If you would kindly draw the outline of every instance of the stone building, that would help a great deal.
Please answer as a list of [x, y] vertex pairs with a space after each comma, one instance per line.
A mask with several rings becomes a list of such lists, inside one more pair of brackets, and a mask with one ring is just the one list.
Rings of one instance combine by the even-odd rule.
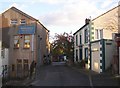
[[9, 47], [9, 77], [14, 78], [20, 78], [25, 77], [29, 75], [30, 66], [33, 61], [37, 62], [35, 63], [41, 65], [42, 65], [44, 61], [44, 56], [49, 56], [50, 49], [49, 42], [49, 30], [36, 19], [29, 15], [14, 7], [11, 7], [11, 8], [2, 13], [2, 40], [4, 44], [7, 47]]

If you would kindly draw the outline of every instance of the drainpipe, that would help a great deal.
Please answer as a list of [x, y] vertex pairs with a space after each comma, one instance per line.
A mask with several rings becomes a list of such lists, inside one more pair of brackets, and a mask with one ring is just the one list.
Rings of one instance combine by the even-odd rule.
[[32, 62], [34, 59], [34, 34], [32, 34]]
[[38, 46], [37, 53], [38, 51], [37, 55], [38, 53], [37, 57], [38, 55], [36, 66], [36, 79], [38, 74], [39, 74], [39, 69], [41, 61], [41, 57], [40, 48], [40, 41], [43, 39], [39, 36], [41, 35], [36, 36], [38, 37], [37, 42], [38, 40]]

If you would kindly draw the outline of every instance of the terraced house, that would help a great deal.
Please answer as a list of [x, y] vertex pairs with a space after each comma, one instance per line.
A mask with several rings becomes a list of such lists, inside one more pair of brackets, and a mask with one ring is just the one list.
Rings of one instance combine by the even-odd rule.
[[[77, 59], [84, 59], [86, 55], [87, 57], [88, 55], [88, 68], [90, 68], [90, 69], [95, 71], [99, 73], [102, 72], [103, 72], [111, 66], [114, 56], [116, 56], [117, 53], [116, 52], [114, 37], [115, 34], [118, 33], [118, 7], [120, 6], [116, 6], [116, 7], [102, 14], [94, 19], [90, 19], [89, 23], [84, 25], [84, 26], [80, 28], [81, 29], [76, 32], [75, 31], [74, 37], [75, 41], [74, 46], [75, 47], [74, 50], [74, 58], [76, 62], [77, 56], [81, 56]], [[88, 47], [88, 49], [84, 49], [83, 53], [85, 53], [81, 55], [81, 51], [76, 47], [81, 45], [80, 44], [80, 42], [77, 46], [76, 43], [77, 41], [81, 41], [84, 43], [82, 44], [85, 48], [86, 44]], [[81, 36], [82, 29], [84, 32], [82, 34], [82, 39]], [[86, 41], [86, 37], [88, 41], [88, 43], [83, 42]], [[86, 30], [86, 29], [88, 29], [87, 33]]]
[[45, 56], [49, 56], [50, 49], [49, 40], [49, 30], [36, 19], [29, 15], [14, 7], [11, 7], [11, 8], [2, 13], [2, 39], [6, 45], [9, 45], [9, 62], [8, 60], [9, 66], [8, 68], [9, 72], [9, 77], [12, 78], [21, 78], [25, 77], [29, 75], [30, 66], [33, 61], [34, 61], [38, 64], [42, 65], [45, 58], [43, 57]]
[[73, 34], [74, 36], [74, 52], [75, 50], [74, 55], [74, 61], [75, 63], [80, 62], [83, 60], [85, 60], [86, 64], [86, 65], [87, 70], [90, 66], [90, 60], [89, 62], [90, 58], [90, 54], [89, 56], [90, 50], [90, 46], [89, 48], [90, 41], [89, 30], [90, 32], [90, 27], [89, 23], [90, 19], [86, 19], [85, 21], [85, 25], [83, 26], [77, 31]]

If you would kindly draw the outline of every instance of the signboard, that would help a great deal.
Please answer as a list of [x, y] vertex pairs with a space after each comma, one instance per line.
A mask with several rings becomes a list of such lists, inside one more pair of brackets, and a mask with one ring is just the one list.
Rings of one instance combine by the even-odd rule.
[[19, 26], [18, 33], [19, 34], [34, 34], [35, 32], [35, 26], [29, 26], [23, 25], [25, 26]]

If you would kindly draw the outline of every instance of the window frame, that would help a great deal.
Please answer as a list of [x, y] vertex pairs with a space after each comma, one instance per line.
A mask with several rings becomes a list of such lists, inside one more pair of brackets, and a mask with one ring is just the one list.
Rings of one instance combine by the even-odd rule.
[[26, 19], [21, 19], [20, 22], [20, 24], [24, 24], [22, 25], [26, 24]]
[[89, 60], [88, 59], [88, 48], [83, 49], [85, 50], [85, 55], [84, 53], [85, 57], [84, 55], [85, 58], [85, 61]]
[[85, 39], [85, 43], [88, 43], [88, 36], [89, 38], [88, 33], [88, 29], [86, 28], [84, 32]]
[[[23, 47], [24, 49], [28, 49], [32, 46], [30, 44], [30, 35], [24, 35], [24, 42]], [[27, 40], [25, 37], [28, 36], [29, 36], [29, 38]], [[29, 41], [29, 42], [25, 42], [25, 41]], [[28, 45], [28, 46], [27, 47], [27, 45]]]
[[82, 37], [81, 33], [79, 37], [80, 39], [80, 46], [82, 43]]
[[[20, 40], [19, 35], [14, 35], [14, 44], [14, 48], [16, 49], [20, 48]], [[16, 44], [15, 42], [16, 40], [17, 42]], [[15, 37], [19, 37], [17, 38], [15, 38]]]
[[96, 39], [98, 39], [98, 40], [103, 38], [103, 29], [96, 29], [95, 33], [96, 31]]
[[10, 22], [10, 24], [15, 25], [19, 22], [18, 21], [17, 19], [11, 19]]
[[78, 46], [78, 35], [74, 36], [76, 37], [76, 46]]

